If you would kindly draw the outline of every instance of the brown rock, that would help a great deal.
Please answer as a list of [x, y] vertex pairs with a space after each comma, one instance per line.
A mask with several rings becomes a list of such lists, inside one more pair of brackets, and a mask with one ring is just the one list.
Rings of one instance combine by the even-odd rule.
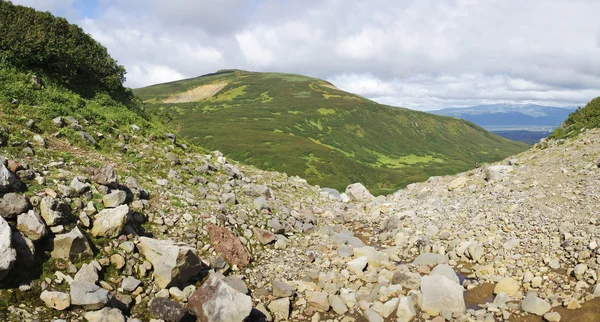
[[252, 310], [252, 299], [247, 295], [241, 293], [231, 287], [223, 280], [223, 276], [217, 273], [210, 276], [203, 284], [200, 288], [195, 291], [189, 299], [187, 306], [198, 318], [198, 322], [243, 322], [250, 314]]
[[250, 263], [251, 257], [238, 238], [227, 228], [214, 225], [209, 225], [207, 230], [209, 234], [211, 244], [215, 247], [216, 252], [220, 254], [226, 261], [233, 265], [236, 265], [241, 268], [245, 267]]
[[12, 173], [17, 172], [17, 171], [22, 169], [22, 166], [17, 162], [13, 160], [8, 160], [7, 163], [7, 167]]
[[255, 227], [254, 229], [253, 227], [253, 231], [257, 239], [261, 244], [266, 245], [275, 241], [277, 237], [276, 235], [266, 230]]

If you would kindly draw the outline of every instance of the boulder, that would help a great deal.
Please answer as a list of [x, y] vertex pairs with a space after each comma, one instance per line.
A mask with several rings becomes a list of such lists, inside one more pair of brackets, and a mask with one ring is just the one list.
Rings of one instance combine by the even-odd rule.
[[24, 190], [25, 186], [18, 177], [7, 168], [0, 157], [0, 192], [2, 193], [15, 192]]
[[125, 192], [126, 191], [117, 190], [115, 190], [110, 193], [102, 197], [103, 203], [106, 208], [113, 208], [117, 207], [121, 205], [125, 202], [127, 196]]
[[154, 297], [150, 302], [150, 313], [154, 318], [168, 322], [178, 322], [182, 320], [186, 315], [188, 311], [184, 306], [167, 298]]
[[454, 313], [457, 312], [464, 312], [466, 308], [463, 295], [463, 287], [458, 284], [454, 281], [442, 275], [429, 275], [421, 278], [421, 286], [422, 298], [421, 309], [425, 312], [432, 315], [437, 315], [442, 311]]
[[153, 265], [154, 271], [154, 279], [159, 287], [165, 288], [186, 282], [201, 271], [206, 269], [205, 265], [201, 262], [196, 253], [196, 249], [184, 243], [178, 243], [168, 240], [159, 240], [146, 237], [140, 237], [137, 246], [140, 253]]
[[282, 298], [272, 301], [268, 306], [269, 311], [270, 311], [277, 321], [286, 321], [289, 319], [290, 311], [290, 299], [286, 297], [287, 298]]
[[125, 322], [126, 320], [122, 313], [119, 309], [106, 307], [98, 311], [86, 312], [84, 314], [84, 318], [89, 322]]
[[352, 260], [347, 263], [347, 270], [354, 274], [361, 276], [368, 262], [368, 258], [366, 256], [362, 256]]
[[269, 244], [273, 242], [277, 239], [277, 235], [274, 234], [269, 231], [260, 228], [255, 227], [253, 230], [254, 234], [257, 239], [261, 244], [265, 245]]
[[459, 284], [460, 281], [453, 268], [447, 264], [439, 264], [431, 271], [430, 275], [439, 275], [444, 276], [453, 281]]
[[54, 241], [54, 247], [51, 255], [53, 258], [69, 260], [75, 258], [80, 255], [85, 254], [92, 254], [90, 243], [88, 239], [84, 233], [77, 227], [76, 227], [68, 233], [55, 236]]
[[6, 219], [14, 219], [20, 214], [27, 212], [31, 207], [30, 203], [26, 197], [22, 195], [14, 193], [6, 193], [0, 200], [0, 216]]
[[212, 274], [203, 284], [200, 288], [195, 291], [188, 301], [187, 307], [198, 317], [199, 322], [242, 322], [249, 316], [252, 310], [252, 299], [248, 296], [237, 291], [224, 282], [222, 274]]
[[81, 306], [87, 310], [95, 310], [99, 309], [103, 307], [110, 301], [111, 297], [110, 293], [106, 290], [94, 284], [83, 282], [73, 281], [70, 285], [70, 290], [71, 304], [77, 306]]
[[241, 268], [247, 267], [250, 262], [251, 257], [238, 238], [227, 228], [214, 225], [209, 225], [207, 229], [209, 234], [210, 241], [217, 253], [221, 255], [227, 262], [233, 265], [236, 265]]
[[57, 292], [44, 290], [41, 294], [40, 298], [45, 304], [49, 308], [61, 311], [67, 309], [71, 303], [69, 294], [61, 292]]
[[330, 309], [330, 305], [328, 297], [328, 294], [325, 292], [314, 292], [310, 294], [307, 294], [306, 300], [309, 306], [313, 307], [319, 311], [326, 312]]
[[99, 280], [98, 270], [97, 267], [92, 264], [90, 264], [84, 263], [78, 272], [74, 275], [74, 280], [80, 282], [84, 282], [92, 284], [96, 284]]
[[345, 191], [345, 193], [351, 201], [365, 202], [369, 202], [373, 200], [374, 196], [360, 183], [353, 183], [355, 184], [348, 185]]
[[108, 208], [104, 209], [97, 214], [93, 223], [92, 234], [97, 237], [109, 237], [113, 238], [118, 237], [127, 221], [127, 216], [129, 212], [129, 207], [126, 205], [122, 205], [116, 208]]
[[106, 165], [96, 170], [94, 175], [92, 178], [95, 182], [101, 185], [109, 186], [113, 186], [116, 185], [117, 181], [117, 177], [116, 173], [114, 169], [111, 165]]
[[40, 206], [40, 213], [47, 225], [54, 226], [62, 224], [67, 222], [69, 218], [71, 211], [69, 206], [65, 203], [50, 196], [47, 196], [41, 199]]
[[551, 307], [550, 303], [538, 297], [536, 292], [529, 292], [525, 298], [521, 303], [521, 309], [525, 312], [535, 314], [541, 316], [550, 311]]
[[451, 181], [448, 186], [448, 190], [451, 191], [464, 187], [468, 181], [469, 180], [465, 177], [458, 177]]
[[272, 282], [272, 286], [273, 296], [277, 298], [290, 297], [294, 295], [295, 291], [294, 287], [293, 287], [286, 283], [281, 281], [276, 280]]
[[4, 218], [0, 217], [0, 280], [2, 280], [9, 272], [13, 266], [16, 260], [16, 250], [12, 246], [12, 235], [10, 227]]
[[20, 214], [17, 218], [17, 227], [20, 232], [33, 241], [37, 241], [43, 238], [48, 234], [48, 230], [43, 220], [40, 215], [33, 210], [30, 210], [26, 213]]

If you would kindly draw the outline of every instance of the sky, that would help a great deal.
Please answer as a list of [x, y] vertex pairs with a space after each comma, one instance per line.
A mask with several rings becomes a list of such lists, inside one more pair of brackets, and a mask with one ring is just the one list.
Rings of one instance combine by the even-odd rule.
[[106, 47], [114, 58], [127, 69], [127, 86], [134, 88], [191, 77], [231, 68], [248, 70], [296, 73], [328, 80], [341, 89], [370, 98], [381, 103], [422, 110], [496, 103], [530, 103], [554, 106], [582, 106], [600, 93], [600, 21], [600, 1], [594, 0], [270, 0], [11, 0], [16, 4], [26, 5], [64, 17], [80, 26]]

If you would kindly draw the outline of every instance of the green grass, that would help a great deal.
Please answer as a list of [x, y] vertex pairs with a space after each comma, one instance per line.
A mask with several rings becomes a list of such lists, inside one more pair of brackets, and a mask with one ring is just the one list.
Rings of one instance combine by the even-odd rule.
[[584, 128], [600, 128], [600, 96], [591, 101], [583, 108], [579, 108], [568, 116], [567, 120], [549, 136], [549, 138], [560, 139], [577, 136]]
[[[133, 92], [146, 102], [146, 110], [168, 112], [181, 128], [180, 134], [207, 148], [220, 150], [232, 159], [268, 170], [274, 170], [306, 178], [310, 183], [341, 189], [352, 182], [362, 182], [375, 194], [390, 193], [413, 182], [425, 180], [431, 176], [452, 174], [472, 168], [475, 163], [495, 161], [527, 149], [527, 145], [504, 139], [466, 121], [400, 108], [382, 105], [359, 96], [336, 89], [326, 81], [299, 75], [272, 73], [256, 73], [237, 70], [227, 70], [195, 78], [137, 89]], [[229, 84], [212, 97], [198, 102], [177, 104], [159, 103], [167, 97], [199, 86], [218, 82]]]

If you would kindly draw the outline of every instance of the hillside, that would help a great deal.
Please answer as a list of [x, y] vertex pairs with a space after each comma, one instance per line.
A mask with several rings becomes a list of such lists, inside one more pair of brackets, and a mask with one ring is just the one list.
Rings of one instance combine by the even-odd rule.
[[271, 73], [258, 73], [236, 70], [225, 70], [191, 79], [137, 89], [133, 92], [146, 103], [147, 110], [173, 120], [182, 135], [199, 144], [211, 149], [218, 149], [233, 159], [268, 170], [275, 170], [301, 176], [311, 183], [340, 189], [353, 182], [362, 182], [376, 194], [389, 193], [410, 183], [424, 180], [431, 176], [454, 173], [472, 168], [475, 163], [494, 161], [526, 149], [525, 145], [501, 138], [465, 121], [399, 108], [381, 105], [362, 97], [339, 90], [329, 83], [318, 79], [298, 75]]
[[583, 129], [596, 128], [600, 127], [600, 96], [590, 101], [584, 108], [579, 108], [568, 116], [566, 120], [549, 136], [556, 139], [577, 136]]

